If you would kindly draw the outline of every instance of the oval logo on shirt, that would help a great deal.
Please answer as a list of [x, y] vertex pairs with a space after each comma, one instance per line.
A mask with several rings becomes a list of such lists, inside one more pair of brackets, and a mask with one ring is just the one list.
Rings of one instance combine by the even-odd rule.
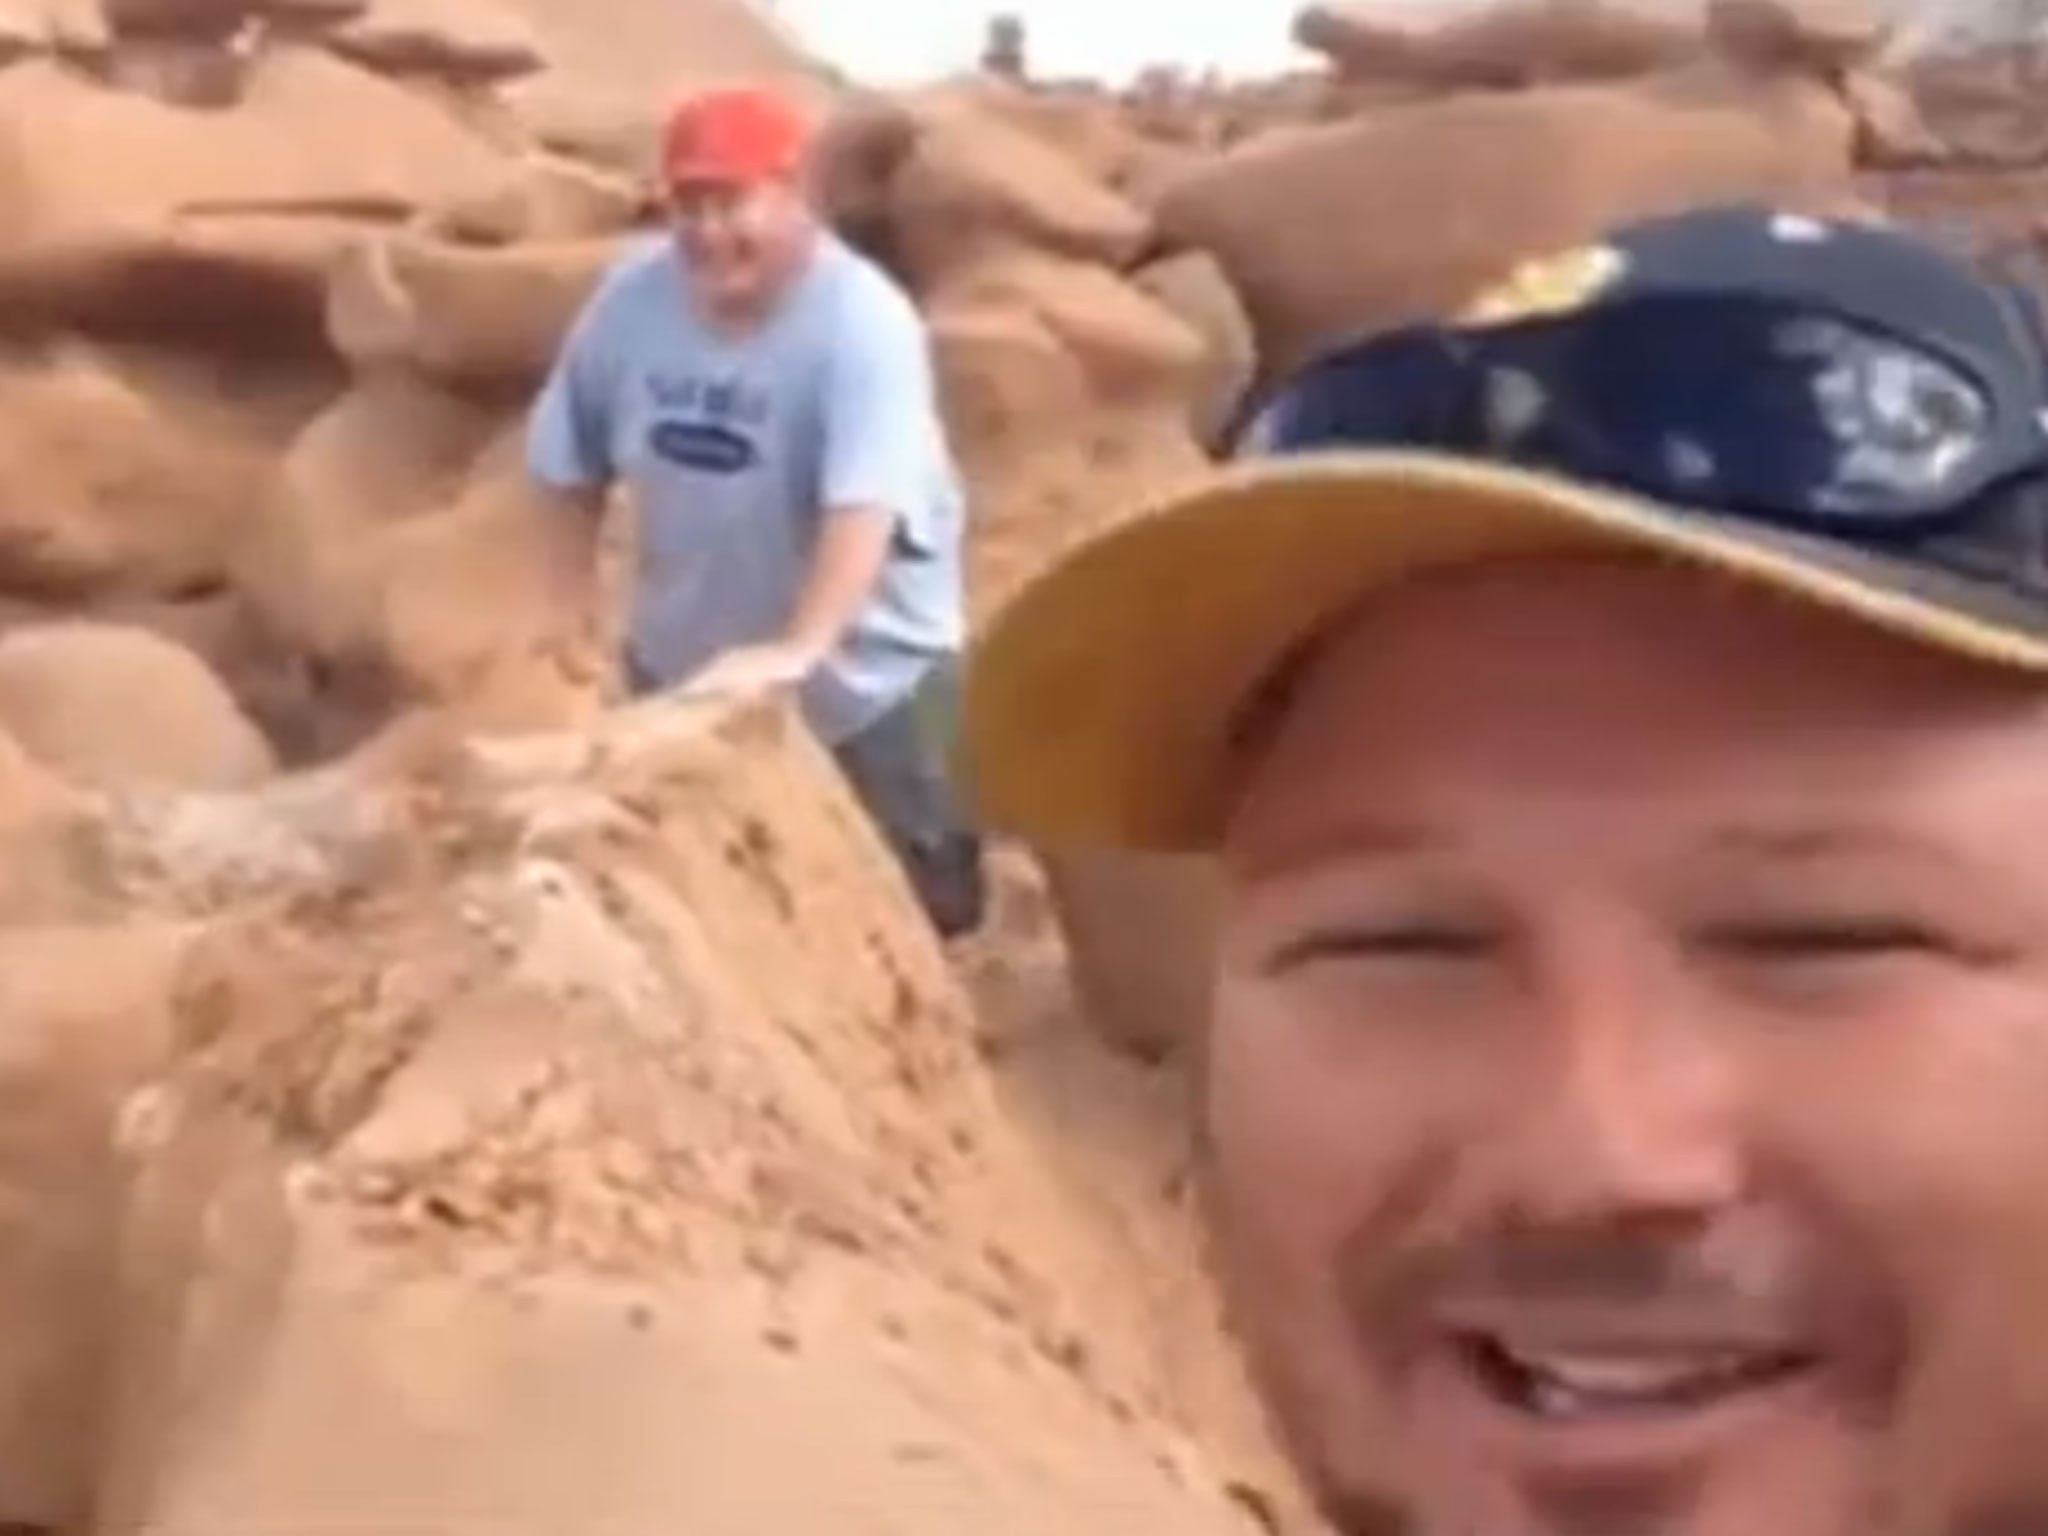
[[685, 468], [719, 474], [733, 474], [752, 467], [759, 457], [752, 440], [717, 424], [664, 420], [653, 425], [649, 434], [649, 446], [662, 459]]

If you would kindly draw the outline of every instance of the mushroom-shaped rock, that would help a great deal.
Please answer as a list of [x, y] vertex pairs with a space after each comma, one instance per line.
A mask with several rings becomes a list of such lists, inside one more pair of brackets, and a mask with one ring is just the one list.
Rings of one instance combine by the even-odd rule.
[[21, 627], [0, 636], [0, 725], [36, 760], [74, 782], [99, 786], [142, 786], [223, 789], [247, 787], [268, 777], [276, 768], [269, 747], [220, 682], [194, 653], [160, 636], [127, 626], [78, 621]]
[[1301, 46], [1324, 56], [1343, 74], [1361, 78], [1384, 76], [1404, 78], [1423, 72], [1415, 24], [1392, 24], [1365, 14], [1362, 7], [1334, 1], [1309, 4], [1296, 13], [1291, 37]]
[[1179, 315], [1116, 273], [1095, 264], [1024, 249], [991, 255], [953, 272], [933, 297], [936, 308], [962, 303], [1013, 307], [1034, 315], [1079, 365], [1098, 405], [1186, 392], [1202, 365], [1203, 339]]
[[138, 222], [132, 226], [44, 241], [14, 252], [0, 251], [0, 311], [21, 328], [203, 346], [218, 355], [317, 358], [327, 351], [325, 312], [328, 267], [362, 231], [358, 222], [327, 215], [229, 214]]
[[104, 355], [82, 344], [56, 347], [42, 359], [0, 368], [0, 484], [8, 488], [0, 513], [0, 589], [24, 596], [79, 601], [108, 592], [165, 593], [218, 579], [251, 511], [267, 445], [241, 439], [193, 404], [124, 376]]
[[502, 246], [519, 243], [576, 240], [617, 234], [631, 227], [647, 209], [649, 199], [643, 189], [630, 179], [559, 155], [537, 150], [514, 161], [500, 186], [437, 210], [425, 221], [425, 232], [457, 243]]
[[1244, 307], [1217, 262], [1202, 252], [1183, 252], [1146, 265], [1131, 275], [1136, 286], [1188, 325], [1201, 338], [1203, 354], [1191, 404], [1191, 424], [1198, 438], [1209, 443], [1226, 427], [1255, 376], [1257, 364], [1254, 339]]
[[255, 0], [253, 11], [278, 33], [290, 37], [317, 36], [327, 28], [360, 15], [368, 6], [370, 0]]
[[1759, 68], [1777, 68], [1826, 73], [1840, 71], [1871, 60], [1883, 47], [1892, 32], [1892, 20], [1871, 0], [1706, 0], [1706, 18], [1710, 40], [1726, 54]]
[[429, 98], [319, 49], [285, 44], [262, 49], [250, 62], [241, 97], [232, 110], [200, 111], [108, 87], [50, 60], [30, 59], [0, 72], [0, 255], [60, 239], [122, 232], [198, 212], [337, 214], [398, 220], [490, 188], [503, 176], [502, 154]]
[[1132, 149], [1151, 143], [1134, 118], [1116, 99], [1099, 93], [1028, 87], [994, 78], [952, 85], [948, 91], [1016, 128], [1070, 160], [1092, 181], [1118, 190]]
[[1859, 165], [1880, 169], [1920, 167], [1943, 162], [1951, 157], [1950, 147], [1928, 121], [1909, 88], [1898, 79], [1866, 70], [1850, 71], [1843, 83], [1843, 92], [1855, 116], [1857, 138], [1856, 157]]
[[641, 184], [651, 184], [657, 167], [660, 115], [658, 103], [606, 90], [578, 77], [553, 69], [501, 85], [494, 94], [529, 142], [545, 150]]
[[342, 55], [379, 70], [402, 75], [422, 75], [477, 82], [491, 82], [521, 77], [541, 70], [547, 62], [539, 33], [526, 17], [491, 0], [369, 0], [365, 7], [324, 34], [327, 45]]
[[915, 285], [929, 285], [968, 257], [1018, 244], [1076, 258], [1122, 267], [1139, 253], [1151, 232], [1146, 214], [1055, 148], [970, 101], [936, 97], [915, 109], [919, 129], [892, 182], [890, 208], [894, 240], [903, 270]]
[[920, 135], [919, 123], [903, 99], [876, 94], [857, 94], [836, 105], [820, 122], [812, 147], [812, 170], [819, 206], [827, 219], [854, 244], [894, 270], [899, 260], [894, 247], [894, 189], [897, 177]]
[[1617, 79], [1643, 75], [1679, 63], [1700, 51], [1701, 30], [1697, 15], [1661, 11], [1625, 0], [1500, 0], [1445, 17], [1407, 13], [1397, 6], [1337, 2], [1310, 5], [1296, 20], [1296, 38], [1332, 59], [1342, 76], [1354, 81], [1413, 82], [1437, 88], [1506, 88], [1548, 81]]
[[255, 0], [99, 0], [106, 18], [116, 32], [183, 35], [210, 40], [227, 38], [250, 14]]
[[544, 377], [579, 308], [619, 253], [615, 241], [599, 239], [528, 243], [500, 248], [465, 247], [408, 235], [368, 235], [333, 268], [329, 304], [330, 336], [337, 351], [362, 371], [405, 369], [454, 386], [494, 388], [531, 386]]
[[393, 527], [453, 504], [497, 425], [491, 410], [401, 371], [360, 382], [305, 428], [285, 456], [236, 566], [237, 588], [279, 646], [337, 667], [382, 656], [380, 604]]
[[1161, 197], [1158, 216], [1168, 247], [1194, 247], [1215, 255], [1254, 323], [1262, 372], [1269, 374], [1364, 330], [1425, 318], [1462, 306], [1523, 258], [1593, 240], [1616, 222], [1716, 200], [1774, 200], [1803, 208], [1840, 199], [1852, 184], [1852, 123], [1835, 90], [1797, 75], [1757, 78], [1731, 69], [1703, 67], [1635, 80], [1554, 86], [1519, 92], [1475, 92], [1259, 138], [1196, 170]]
[[968, 464], [992, 471], [1014, 455], [1029, 455], [1046, 447], [1049, 435], [1087, 416], [1088, 384], [1081, 364], [1044, 319], [1032, 309], [991, 296], [950, 295], [932, 305], [930, 323], [942, 399], [950, 433]]

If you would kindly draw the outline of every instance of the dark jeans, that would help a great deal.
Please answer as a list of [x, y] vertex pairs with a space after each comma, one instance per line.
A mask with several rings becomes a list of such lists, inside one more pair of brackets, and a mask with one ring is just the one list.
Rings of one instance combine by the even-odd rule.
[[956, 658], [936, 662], [916, 692], [834, 750], [836, 760], [905, 869], [925, 911], [942, 937], [955, 938], [978, 929], [984, 917], [987, 897], [982, 842], [967, 817], [949, 771], [949, 755], [958, 730], [960, 667]]
[[[970, 823], [949, 772], [949, 757], [958, 729], [960, 662], [951, 656], [934, 663], [915, 693], [831, 751], [840, 769], [902, 866], [929, 920], [943, 938], [957, 938], [978, 929], [985, 916], [987, 893], [982, 839]], [[626, 669], [633, 693], [643, 694], [657, 687], [629, 658]]]

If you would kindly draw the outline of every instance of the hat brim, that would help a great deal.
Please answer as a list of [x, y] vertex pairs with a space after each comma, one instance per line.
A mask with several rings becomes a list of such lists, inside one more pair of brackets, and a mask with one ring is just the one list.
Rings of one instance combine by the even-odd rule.
[[1828, 539], [1645, 501], [1554, 476], [1434, 454], [1378, 451], [1270, 458], [1232, 465], [1087, 544], [1025, 587], [974, 645], [963, 702], [963, 761], [979, 817], [989, 826], [1041, 845], [1191, 852], [1214, 847], [1227, 809], [1233, 730], [1251, 699], [1301, 648], [1377, 593], [1430, 570], [1500, 558], [1632, 550], [1709, 568], [1985, 665], [2048, 674], [2048, 613], [2006, 589]]

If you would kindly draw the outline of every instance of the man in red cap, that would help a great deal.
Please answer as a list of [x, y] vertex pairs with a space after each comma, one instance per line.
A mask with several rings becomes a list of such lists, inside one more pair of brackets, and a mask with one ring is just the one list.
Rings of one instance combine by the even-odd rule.
[[671, 230], [627, 248], [579, 315], [532, 415], [528, 459], [534, 477], [572, 505], [560, 519], [563, 564], [584, 594], [595, 568], [599, 514], [614, 483], [629, 487], [641, 517], [640, 560], [624, 661], [635, 693], [681, 688], [697, 694], [790, 687], [892, 844], [936, 926], [948, 936], [974, 928], [984, 905], [980, 849], [955, 800], [946, 769], [964, 626], [961, 562], [964, 499], [941, 421], [927, 333], [911, 300], [891, 278], [822, 225], [806, 192], [809, 125], [800, 107], [772, 91], [742, 87], [708, 90], [681, 101], [665, 125], [660, 152]]
[[766, 89], [732, 88], [686, 96], [671, 112], [661, 138], [661, 172], [682, 251], [700, 295], [712, 313], [737, 330], [762, 322], [779, 294], [810, 255], [816, 231], [801, 181], [810, 128], [801, 110], [786, 97]]

